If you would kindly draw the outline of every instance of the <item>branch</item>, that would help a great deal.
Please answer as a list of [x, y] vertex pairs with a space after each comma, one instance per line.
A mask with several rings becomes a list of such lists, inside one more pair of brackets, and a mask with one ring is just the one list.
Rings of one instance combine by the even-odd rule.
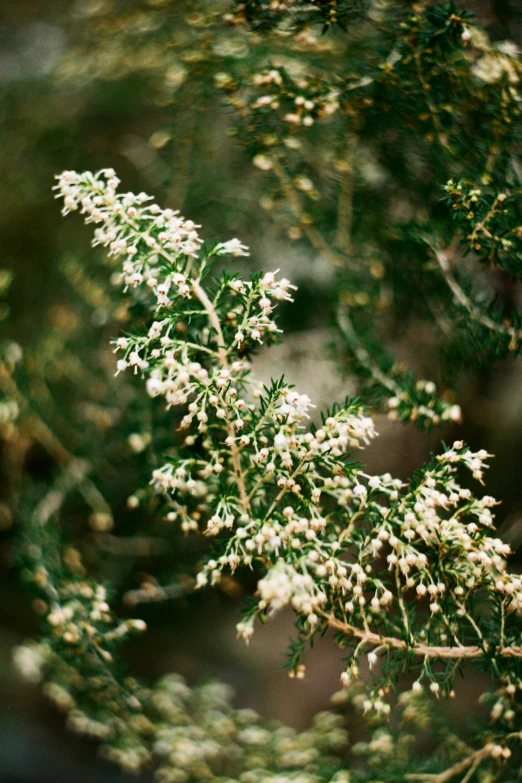
[[[345, 634], [374, 645], [383, 646], [397, 650], [408, 651], [414, 655], [427, 658], [460, 659], [473, 659], [483, 657], [487, 654], [481, 647], [473, 646], [450, 647], [446, 646], [433, 646], [417, 643], [411, 645], [399, 638], [382, 636], [376, 633], [364, 630], [338, 620], [333, 615], [322, 614], [330, 627]], [[503, 657], [522, 658], [522, 646], [509, 645], [498, 650], [498, 654]]]
[[306, 221], [305, 217], [305, 212], [302, 206], [300, 198], [293, 185], [291, 178], [277, 160], [273, 160], [273, 170], [278, 178], [292, 210], [296, 218], [299, 220], [300, 226], [314, 248], [328, 260], [333, 266], [340, 267], [347, 267], [347, 260], [343, 256], [335, 252], [328, 244], [317, 230]]
[[124, 604], [131, 607], [144, 603], [155, 603], [163, 601], [174, 600], [189, 594], [194, 589], [195, 581], [188, 576], [178, 581], [165, 585], [157, 585], [147, 581], [140, 589], [131, 590], [126, 592], [123, 597]]
[[347, 169], [342, 173], [341, 182], [341, 187], [338, 201], [337, 220], [337, 228], [336, 243], [339, 248], [348, 255], [351, 253], [351, 239], [353, 216], [353, 167], [354, 151], [357, 140], [355, 136], [348, 134], [346, 142], [346, 150], [345, 161], [347, 165]]
[[378, 365], [372, 358], [361, 342], [346, 311], [346, 308], [339, 308], [337, 312], [337, 321], [342, 334], [352, 345], [353, 354], [359, 363], [370, 375], [373, 380], [393, 395], [406, 402], [407, 401], [417, 410], [419, 414], [432, 420], [434, 424], [439, 424], [440, 418], [436, 412], [424, 405], [417, 405], [399, 384], [392, 378], [384, 373]]
[[443, 772], [438, 774], [431, 774], [413, 773], [405, 775], [405, 779], [410, 780], [426, 781], [426, 783], [445, 783], [454, 776], [462, 772], [470, 767], [476, 768], [481, 761], [491, 756], [494, 750], [498, 746], [493, 743], [488, 743], [487, 745], [455, 764]]
[[68, 462], [56, 483], [46, 494], [35, 507], [32, 513], [32, 518], [39, 526], [45, 526], [54, 515], [61, 509], [66, 498], [73, 490], [80, 488], [81, 484], [86, 481], [90, 466], [88, 462], [77, 459], [73, 459]]
[[416, 65], [417, 74], [425, 97], [427, 107], [432, 120], [433, 126], [440, 146], [442, 150], [454, 155], [454, 151], [445, 134], [442, 128], [437, 108], [430, 98], [429, 94], [431, 90], [431, 86], [425, 78], [422, 66], [421, 56], [418, 48], [413, 54]]
[[513, 327], [500, 324], [496, 322], [474, 304], [461, 287], [451, 272], [450, 267], [450, 257], [447, 252], [432, 248], [433, 252], [448, 286], [451, 290], [455, 298], [460, 305], [467, 310], [473, 320], [475, 320], [490, 330], [511, 338], [512, 341], [518, 342], [522, 341], [522, 330], [518, 330]]
[[6, 389], [18, 403], [21, 409], [26, 411], [24, 426], [28, 433], [29, 437], [40, 444], [57, 464], [75, 474], [77, 487], [86, 502], [95, 513], [107, 514], [112, 520], [112, 509], [100, 491], [88, 475], [91, 470], [89, 463], [78, 459], [64, 445], [42, 418], [32, 410], [30, 402], [20, 391], [15, 381], [4, 365], [0, 362], [0, 386]]

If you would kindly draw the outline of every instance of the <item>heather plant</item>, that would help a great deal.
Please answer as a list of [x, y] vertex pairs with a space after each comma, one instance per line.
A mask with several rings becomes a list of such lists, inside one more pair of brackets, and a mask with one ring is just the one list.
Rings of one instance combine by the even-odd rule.
[[[283, 376], [266, 385], [256, 379], [254, 356], [282, 333], [275, 312], [300, 296], [283, 269], [248, 273], [251, 249], [238, 238], [211, 240], [201, 237], [201, 226], [143, 192], [120, 192], [120, 179], [111, 167], [95, 172], [63, 171], [55, 187], [65, 214], [79, 212], [92, 227], [99, 267], [86, 267], [69, 257], [62, 265], [86, 309], [98, 313], [92, 326], [111, 332], [111, 356], [86, 351], [85, 330], [44, 336], [46, 362], [37, 348], [26, 360], [12, 341], [2, 355], [0, 420], [6, 440], [22, 465], [30, 436], [45, 448], [58, 467], [46, 492], [11, 487], [21, 532], [19, 563], [42, 621], [42, 639], [14, 650], [15, 665], [67, 715], [67, 727], [99, 741], [102, 755], [135, 774], [153, 769], [158, 781], [239, 780], [241, 782], [516, 780], [521, 762], [522, 581], [510, 545], [494, 532], [499, 502], [483, 490], [492, 454], [466, 446], [457, 428], [467, 411], [458, 396], [457, 370], [489, 367], [522, 345], [517, 305], [520, 250], [518, 128], [520, 59], [512, 43], [491, 43], [469, 13], [450, 3], [236, 2], [228, 9], [202, 6], [179, 23], [191, 31], [186, 41], [177, 30], [167, 1], [127, 6], [102, 4], [89, 15], [102, 22], [83, 34], [102, 44], [101, 70], [140, 50], [143, 58], [128, 58], [130, 71], [148, 70], [157, 88], [154, 100], [175, 106], [172, 87], [216, 88], [233, 111], [232, 132], [258, 170], [260, 207], [271, 217], [275, 230], [336, 269], [335, 290], [328, 299], [338, 332], [337, 362], [358, 374], [364, 395], [317, 411], [305, 389], [296, 389]], [[286, 664], [292, 678], [306, 676], [306, 652], [318, 636], [328, 634], [344, 661], [332, 707], [302, 733], [234, 707], [229, 686], [215, 681], [191, 688], [177, 674], [146, 684], [124, 670], [120, 647], [132, 635], [147, 631], [140, 617], [120, 617], [119, 596], [125, 594], [126, 616], [141, 602], [217, 587], [231, 577], [254, 585], [237, 628], [238, 638], [253, 645], [259, 627], [280, 611], [291, 611], [296, 620]], [[451, 427], [450, 446], [442, 444], [410, 480], [372, 473], [353, 454], [376, 439], [382, 409], [397, 429], [399, 421]], [[69, 523], [70, 498], [79, 494], [86, 505], [95, 549], [135, 555], [155, 549], [183, 562], [172, 584], [151, 583], [127, 593], [114, 567], [106, 569], [74, 519]], [[400, 315], [403, 328], [426, 321], [435, 334], [425, 366], [438, 382], [422, 379], [394, 359], [388, 334]], [[61, 440], [46, 422], [56, 384], [84, 382], [87, 413], [80, 420], [96, 423], [69, 441], [67, 426], [54, 413]], [[129, 538], [112, 533], [115, 513], [102, 490], [121, 441], [131, 446], [116, 479], [127, 494], [127, 513], [140, 513], [138, 525]], [[483, 709], [468, 727], [441, 709], [475, 676]], [[61, 78], [92, 78], [85, 66], [97, 51], [74, 49], [62, 63]], [[49, 371], [67, 354], [76, 372], [57, 372], [49, 391]], [[362, 738], [353, 742], [347, 731], [355, 711], [362, 725]], [[164, 149], [177, 137], [161, 129], [150, 143]], [[181, 202], [190, 191], [190, 172], [182, 170]], [[190, 552], [179, 542], [202, 538]], [[39, 416], [29, 394], [37, 390]], [[104, 395], [115, 401], [111, 409], [102, 405]]]
[[[502, 684], [493, 709], [508, 725], [516, 720], [516, 696], [519, 685], [521, 580], [504, 565], [510, 547], [491, 534], [495, 500], [488, 495], [477, 497], [460, 483], [458, 469], [470, 470], [474, 479], [482, 483], [488, 452], [473, 453], [460, 441], [441, 453], [407, 485], [388, 474], [373, 477], [348, 459], [349, 449], [358, 448], [375, 436], [374, 423], [357, 401], [331, 408], [319, 428], [305, 426], [312, 401], [280, 380], [263, 389], [252, 379], [248, 359], [254, 347], [275, 333], [274, 304], [290, 298], [293, 285], [271, 272], [244, 280], [235, 275], [209, 281], [205, 274], [218, 255], [248, 256], [248, 249], [237, 239], [205, 246], [194, 223], [156, 205], [146, 194], [116, 193], [119, 181], [112, 169], [95, 174], [63, 172], [58, 185], [66, 213], [80, 209], [96, 227], [94, 241], [122, 259], [122, 280], [141, 306], [141, 327], [115, 341], [117, 374], [130, 371], [144, 376], [150, 397], [163, 396], [168, 407], [189, 405], [179, 427], [188, 432], [174, 457], [151, 473], [151, 490], [161, 496], [165, 520], [178, 523], [185, 533], [203, 532], [215, 542], [196, 576], [200, 589], [242, 566], [261, 568], [257, 599], [238, 626], [238, 635], [249, 641], [255, 625], [290, 603], [297, 616], [297, 637], [288, 660], [293, 676], [303, 675], [302, 652], [314, 635], [331, 626], [348, 662], [340, 681], [347, 689], [360, 679], [363, 657], [376, 672], [362, 702], [363, 712], [386, 716], [391, 710], [386, 697], [403, 665], [415, 666], [416, 676], [409, 709], [425, 714], [420, 697], [424, 690], [436, 696], [452, 694], [455, 675], [470, 659], [493, 671]], [[133, 631], [146, 630], [142, 620], [114, 621], [104, 588], [88, 580], [78, 552], [66, 551], [63, 564], [68, 574], [57, 581], [51, 565], [61, 551], [50, 547], [47, 530], [28, 545], [28, 576], [43, 592], [41, 609], [50, 632], [49, 641], [38, 648], [20, 648], [15, 655], [21, 669], [36, 680], [46, 671], [48, 694], [68, 713], [70, 727], [103, 740], [105, 754], [129, 769], [139, 769], [157, 755], [159, 780], [217, 775], [229, 760], [226, 746], [219, 747], [213, 718], [192, 707], [193, 696], [179, 680], [168, 678], [152, 693], [128, 677], [120, 683], [111, 671], [115, 645]], [[315, 769], [320, 757], [296, 750], [311, 740], [295, 734], [283, 758], [278, 758], [277, 741], [282, 729], [275, 730], [273, 758], [249, 760], [248, 746], [268, 743], [268, 729], [240, 730], [242, 721], [258, 720], [233, 712], [224, 735], [247, 747], [233, 759], [261, 779], [267, 775], [266, 766]], [[459, 762], [465, 770], [492, 758], [507, 761], [520, 734], [512, 726]], [[319, 719], [311, 741], [334, 747], [344, 739], [335, 717]], [[47, 523], [46, 501], [35, 510], [33, 522], [40, 528]], [[320, 759], [323, 775], [337, 775], [334, 760]], [[225, 694], [218, 688], [208, 694], [213, 711]], [[78, 465], [62, 483], [78, 479]]]

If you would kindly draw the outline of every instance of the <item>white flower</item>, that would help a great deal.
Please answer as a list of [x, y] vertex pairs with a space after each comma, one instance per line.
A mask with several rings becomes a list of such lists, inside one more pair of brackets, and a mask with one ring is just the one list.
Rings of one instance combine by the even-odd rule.
[[117, 370], [116, 375], [117, 375], [121, 372], [125, 371], [128, 367], [129, 365], [127, 361], [125, 360], [118, 360], [117, 363]]
[[147, 391], [150, 397], [156, 397], [164, 393], [165, 389], [165, 385], [159, 376], [155, 375], [151, 375], [147, 380], [146, 385]]
[[353, 492], [354, 495], [362, 500], [366, 498], [367, 494], [367, 490], [366, 489], [363, 485], [359, 484], [354, 487]]
[[219, 255], [248, 256], [250, 255], [248, 246], [244, 245], [238, 238], [234, 238], [223, 243], [218, 244], [216, 248]]
[[279, 561], [258, 584], [259, 591], [261, 598], [266, 604], [274, 612], [279, 610], [289, 603], [294, 591], [291, 576], [293, 570], [282, 561]]
[[281, 450], [287, 447], [288, 443], [288, 439], [282, 430], [274, 437], [274, 446], [277, 450]]
[[236, 627], [238, 638], [242, 638], [248, 644], [253, 635], [254, 631], [253, 623], [253, 619], [241, 622], [236, 625]]

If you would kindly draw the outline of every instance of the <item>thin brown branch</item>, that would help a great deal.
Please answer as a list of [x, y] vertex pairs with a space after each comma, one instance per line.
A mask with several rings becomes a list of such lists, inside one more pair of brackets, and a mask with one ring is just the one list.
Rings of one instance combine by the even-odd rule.
[[109, 553], [115, 556], [128, 557], [144, 557], [159, 556], [167, 554], [171, 551], [169, 544], [161, 539], [148, 536], [140, 536], [126, 537], [118, 536], [108, 533], [97, 533], [93, 536], [95, 544], [98, 549]]
[[46, 525], [51, 518], [60, 511], [69, 493], [78, 488], [86, 479], [90, 467], [87, 462], [77, 459], [68, 462], [56, 485], [51, 488], [36, 506], [33, 511], [32, 516], [33, 520], [40, 526]]
[[409, 773], [404, 776], [406, 780], [426, 781], [426, 783], [445, 783], [453, 777], [466, 770], [470, 767], [476, 769], [480, 762], [491, 756], [493, 751], [497, 747], [493, 742], [488, 744], [455, 764], [441, 773], [435, 774]]
[[[442, 646], [432, 646], [420, 643], [409, 644], [401, 638], [382, 636], [376, 633], [364, 630], [339, 620], [332, 615], [324, 614], [324, 618], [330, 627], [347, 635], [361, 640], [369, 644], [386, 647], [391, 649], [407, 651], [417, 656], [435, 659], [474, 659], [486, 656], [485, 650], [478, 646], [460, 646], [456, 647]], [[517, 658], [522, 658], [522, 646], [509, 645], [498, 650], [497, 655], [502, 657]]]
[[480, 232], [484, 234], [487, 238], [492, 238], [492, 235], [486, 227], [488, 223], [496, 213], [498, 205], [505, 199], [505, 194], [502, 198], [497, 197], [488, 212], [485, 216], [482, 221], [478, 222], [472, 232], [469, 236], [469, 240], [471, 243], [475, 242]]
[[144, 603], [154, 603], [177, 599], [186, 595], [192, 592], [196, 582], [188, 576], [176, 582], [165, 585], [158, 585], [147, 582], [139, 589], [127, 591], [124, 595], [123, 601], [127, 606], [132, 607]]
[[[4, 365], [0, 363], [0, 384], [17, 402], [22, 410], [26, 412], [22, 429], [30, 441], [37, 441], [57, 464], [71, 470], [77, 477], [75, 484], [87, 503], [95, 513], [103, 513], [112, 517], [112, 512], [110, 506], [100, 491], [88, 476], [90, 468], [87, 462], [77, 459], [64, 445], [42, 418], [32, 410], [29, 402], [19, 389], [16, 383]], [[59, 507], [62, 501], [55, 497]], [[24, 454], [28, 454], [28, 446], [26, 446]], [[80, 471], [78, 466], [82, 466]]]

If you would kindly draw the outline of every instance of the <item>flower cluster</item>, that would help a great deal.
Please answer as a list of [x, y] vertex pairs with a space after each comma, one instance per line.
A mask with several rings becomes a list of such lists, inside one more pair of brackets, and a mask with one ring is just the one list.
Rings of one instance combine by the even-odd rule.
[[237, 116], [235, 132], [251, 153], [253, 163], [260, 171], [277, 173], [282, 162], [291, 174], [291, 180], [298, 193], [310, 200], [320, 199], [315, 170], [305, 159], [306, 143], [315, 143], [314, 126], [320, 121], [322, 134], [327, 132], [328, 127], [340, 112], [342, 107], [343, 95], [331, 76], [326, 74], [303, 77], [293, 74], [283, 67], [271, 67], [257, 70], [244, 85], [234, 80], [230, 74], [219, 74], [218, 84], [227, 94], [227, 100], [233, 107]]
[[[349, 450], [366, 445], [376, 435], [373, 421], [357, 402], [347, 402], [326, 414], [320, 427], [308, 424], [312, 401], [281, 380], [261, 389], [252, 377], [243, 348], [261, 339], [271, 314], [273, 300], [289, 299], [290, 284], [270, 273], [244, 281], [227, 276], [205, 288], [201, 277], [209, 256], [196, 260], [193, 246], [171, 241], [160, 251], [142, 236], [158, 241], [156, 221], [148, 212], [133, 215], [130, 230], [128, 212], [121, 214], [122, 197], [115, 195], [104, 174], [65, 175], [60, 180], [61, 193], [73, 204], [83, 209], [88, 219], [104, 223], [122, 242], [130, 231], [137, 250], [132, 265], [153, 271], [154, 288], [164, 286], [166, 303], [149, 302], [150, 322], [144, 333], [118, 339], [115, 350], [123, 352], [117, 369], [132, 367], [145, 378], [149, 395], [165, 396], [167, 405], [187, 406], [180, 428], [187, 431], [182, 448], [152, 475], [152, 487], [164, 500], [166, 518], [178, 521], [185, 532], [197, 530], [215, 539], [213, 546], [197, 577], [198, 587], [219, 582], [224, 574], [259, 563], [266, 573], [258, 582], [258, 600], [250, 607], [237, 632], [248, 640], [252, 635], [256, 615], [262, 618], [290, 604], [297, 615], [301, 642], [329, 626], [339, 631], [342, 646], [350, 650], [344, 684], [360, 676], [361, 656], [367, 657], [372, 667], [387, 653], [376, 676], [377, 709], [399, 666], [412, 655], [424, 660], [418, 682], [425, 679], [433, 692], [451, 691], [455, 670], [435, 666], [446, 659], [490, 658], [492, 644], [507, 662], [522, 655], [516, 632], [521, 620], [515, 619], [506, 631], [505, 612], [519, 619], [522, 609], [522, 580], [505, 569], [510, 547], [492, 535], [494, 498], [477, 497], [460, 483], [458, 469], [467, 469], [481, 483], [489, 454], [484, 449], [474, 453], [459, 440], [432, 461], [407, 485], [388, 474], [374, 477], [349, 460]], [[484, 619], [473, 611], [473, 597], [480, 589], [499, 623], [485, 633]], [[175, 293], [176, 305], [173, 309], [166, 280], [187, 287], [189, 293]], [[297, 674], [301, 662], [296, 658], [292, 664]], [[100, 193], [105, 206], [94, 202]]]
[[[338, 783], [341, 763], [332, 755], [348, 743], [342, 717], [327, 713], [318, 715], [309, 730], [300, 733], [282, 726], [266, 725], [253, 710], [233, 709], [231, 688], [221, 683], [212, 681], [191, 689], [179, 675], [164, 676], [151, 688], [140, 684], [132, 677], [119, 678], [117, 665], [111, 653], [129, 631], [144, 631], [145, 625], [141, 620], [120, 621], [109, 608], [103, 588], [81, 574], [82, 560], [69, 556], [61, 565], [61, 578], [56, 580], [37, 564], [50, 556], [45, 531], [39, 530], [29, 549], [28, 572], [42, 597], [37, 600], [39, 611], [45, 613], [52, 632], [44, 643], [19, 645], [13, 652], [13, 663], [22, 676], [33, 684], [43, 682], [43, 692], [66, 717], [69, 730], [99, 741], [101, 756], [115, 763], [126, 773], [137, 774], [153, 767], [158, 783], [185, 780], [203, 781], [227, 773], [229, 779], [239, 779], [247, 770], [252, 783], [260, 783], [268, 779], [293, 779], [297, 773], [302, 783]], [[321, 777], [317, 777], [317, 763], [321, 765]]]
[[494, 263], [511, 273], [516, 273], [519, 268], [522, 257], [522, 229], [518, 212], [518, 193], [500, 192], [492, 193], [490, 188], [475, 185], [462, 181], [449, 180], [444, 187], [455, 218], [462, 230], [463, 244], [471, 249], [485, 262]]

